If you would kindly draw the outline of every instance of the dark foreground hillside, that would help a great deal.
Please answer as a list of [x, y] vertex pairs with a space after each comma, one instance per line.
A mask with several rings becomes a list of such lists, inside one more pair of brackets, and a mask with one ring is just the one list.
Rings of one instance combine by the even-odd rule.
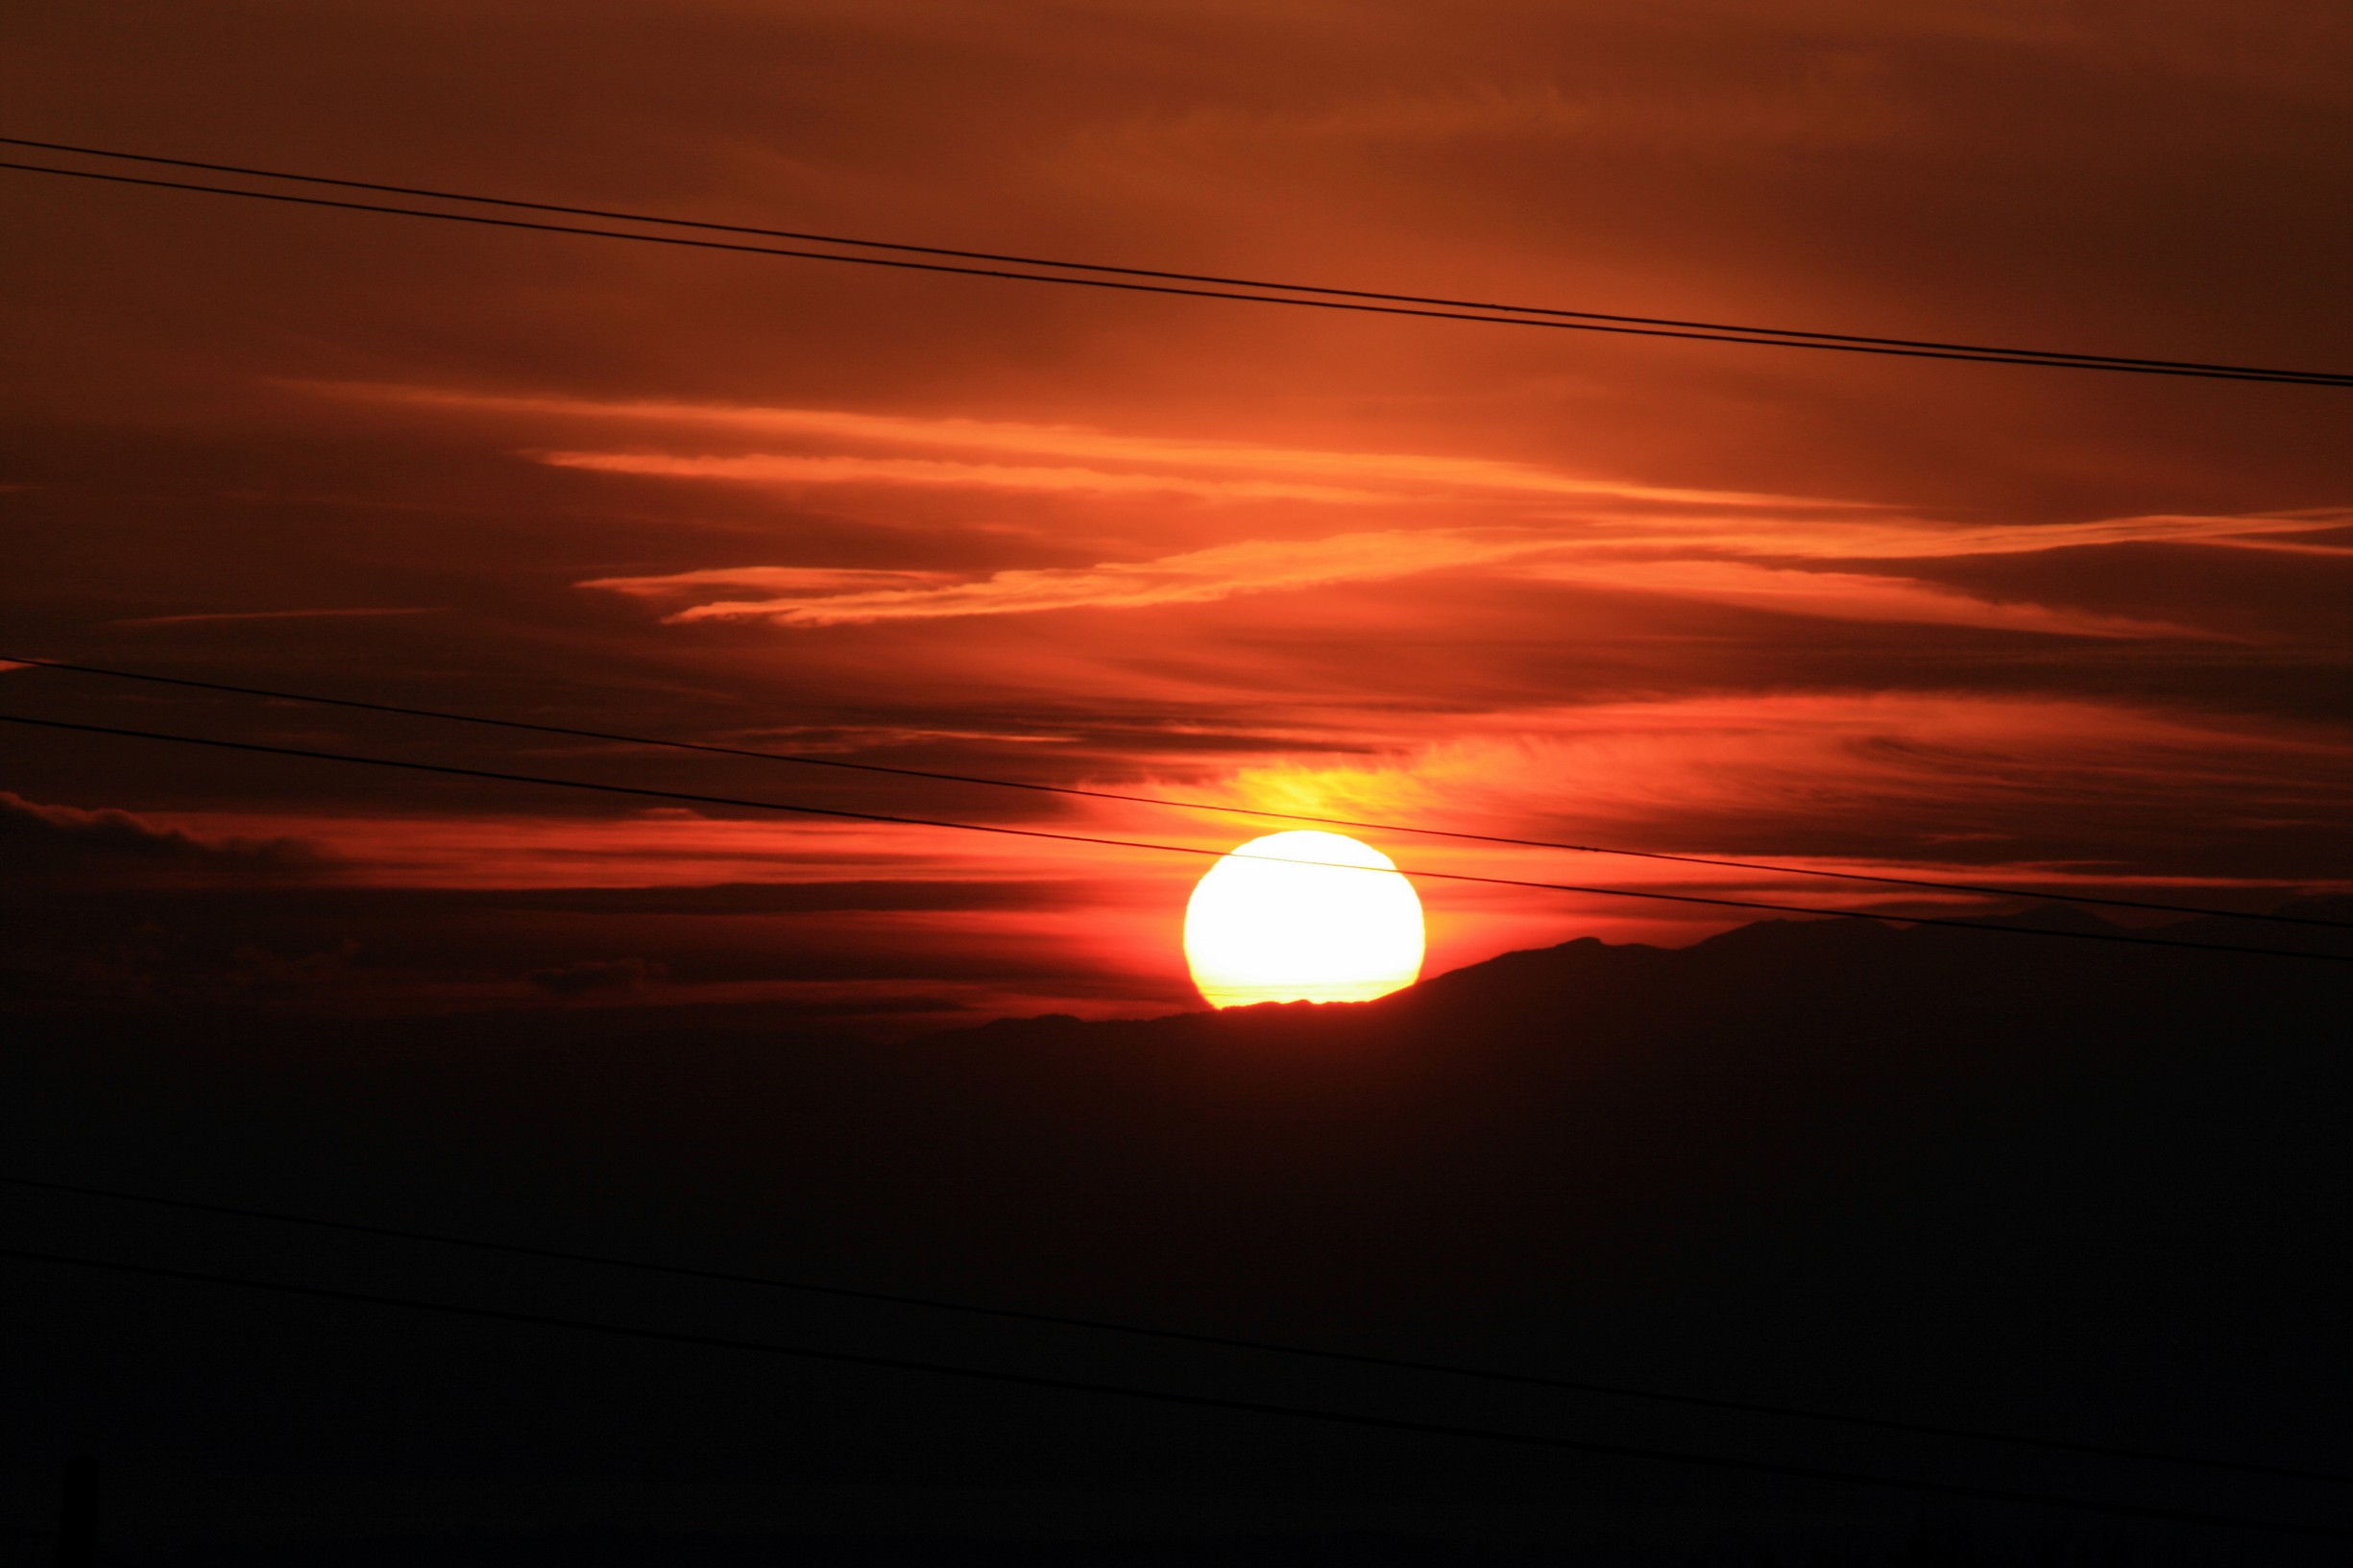
[[[1679, 952], [1577, 942], [1477, 965], [1365, 1007], [1287, 1006], [1121, 1025], [1026, 1020], [889, 1047], [804, 1039], [608, 1012], [339, 1024], [234, 1012], [18, 1020], [0, 1061], [8, 1173], [760, 1273], [1690, 1394], [2353, 1473], [2350, 1266], [2353, 967], [1826, 921], [1756, 925]], [[2310, 1523], [2353, 1519], [2353, 1486], [1386, 1370], [520, 1258], [6, 1188], [5, 1246], [890, 1358], [1521, 1433], [1735, 1461], [1716, 1467], [1172, 1406], [7, 1260], [6, 1524], [45, 1530], [60, 1461], [87, 1451], [105, 1466], [107, 1560], [128, 1563], [1633, 1562], [2024, 1561], [2028, 1549], [2124, 1561], [2328, 1562], [2344, 1545], [1737, 1469], [1744, 1462]]]

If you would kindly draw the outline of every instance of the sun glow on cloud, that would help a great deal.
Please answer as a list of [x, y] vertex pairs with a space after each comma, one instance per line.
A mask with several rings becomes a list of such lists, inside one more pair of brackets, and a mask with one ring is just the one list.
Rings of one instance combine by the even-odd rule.
[[[663, 550], [574, 580], [675, 628], [775, 627], [776, 637], [674, 638], [756, 665], [770, 645], [801, 710], [761, 714], [730, 738], [783, 749], [909, 761], [1366, 822], [1441, 823], [1497, 835], [1691, 849], [1823, 868], [2060, 887], [2138, 885], [2126, 861], [2085, 850], [2085, 821], [2171, 822], [2180, 797], [2266, 804], [2242, 831], [2343, 815], [2341, 748], [2286, 726], [2221, 727], [2127, 705], [1926, 688], [1868, 695], [1806, 689], [1806, 656], [1758, 673], [1759, 692], [1715, 696], [1687, 684], [1748, 680], [1758, 649], [1954, 646], [1950, 631], [2109, 646], [2100, 657], [2135, 661], [2271, 635], [2246, 618], [2209, 626], [2202, 596], [2085, 597], [2065, 551], [2152, 550], [2271, 552], [2343, 558], [2353, 512], [2161, 513], [2024, 524], [1747, 492], [1662, 487], [1484, 457], [1169, 437], [1013, 421], [343, 389], [459, 417], [538, 470], [673, 490], [682, 517], [723, 507], [712, 531], [681, 529]], [[511, 854], [501, 878], [663, 878], [922, 881], [1101, 874], [1101, 852], [922, 831], [644, 822], [571, 835], [561, 868]], [[1567, 899], [1431, 881], [1430, 962], [1441, 968], [1575, 931], [1679, 942], [1737, 917], [1613, 898]], [[1884, 890], [1633, 859], [1579, 857], [1550, 872], [1565, 880], [1857, 907], [1883, 906]], [[1134, 904], [1067, 929], [1116, 967], [1166, 947], [1164, 915], [1196, 873], [1148, 856], [1117, 873]], [[1061, 801], [1059, 821], [1105, 836], [1229, 846], [1234, 824], [1104, 801]], [[1407, 868], [1526, 876], [1526, 850], [1401, 839]], [[1007, 913], [892, 911], [900, 929], [1046, 929]], [[1589, 689], [1526, 658], [1530, 638], [1607, 674]], [[1154, 615], [1150, 630], [1054, 622], [1067, 613]], [[394, 876], [450, 877], [450, 845]], [[1408, 636], [1426, 660], [1361, 658]], [[1270, 603], [1219, 617], [1193, 609], [1244, 598]], [[1858, 847], [1880, 821], [1926, 826]]]
[[[1287, 760], [1238, 765], [1210, 799], [1262, 809], [1376, 820], [1410, 820], [1441, 808], [1451, 821], [1520, 822], [1571, 808], [1579, 821], [1634, 835], [1667, 818], [1697, 816], [1780, 821], [1840, 815], [1864, 802], [1902, 802], [1904, 816], [1960, 826], [1954, 813], [1965, 796], [1980, 813], [2001, 816], [2039, 798], [2078, 800], [2102, 812], [2169, 800], [2181, 790], [2219, 791], [2254, 803], [2280, 820], [2334, 816], [2353, 804], [2353, 745], [2326, 728], [2170, 712], [2160, 709], [2075, 699], [1946, 693], [1840, 693], [1709, 696], [1522, 709], [1465, 725], [1445, 740], [1397, 745], [1371, 758], [1312, 763]], [[1977, 781], [2005, 780], [2003, 793], [1990, 797]]]

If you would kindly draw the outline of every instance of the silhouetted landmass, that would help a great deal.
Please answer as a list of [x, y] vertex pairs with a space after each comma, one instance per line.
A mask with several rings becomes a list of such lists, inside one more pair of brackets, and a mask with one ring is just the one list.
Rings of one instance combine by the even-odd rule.
[[[567, 1012], [338, 1024], [217, 1009], [174, 1017], [45, 1015], [8, 1046], [0, 1106], [11, 1171], [230, 1202], [1586, 1380], [2350, 1472], [2347, 1215], [2352, 967], [1845, 922], [1765, 922], [1678, 951], [1582, 942], [1494, 958], [1364, 1006], [1274, 1005], [1125, 1024], [1033, 1018], [887, 1046]], [[1990, 1561], [2026, 1541], [2118, 1549], [2127, 1561], [2328, 1561], [2292, 1542], [1710, 1471], [657, 1346], [11, 1264], [13, 1467], [31, 1476], [77, 1445], [109, 1456], [123, 1561], [287, 1562], [329, 1539], [338, 1562], [1407, 1562], [1857, 1560]], [[469, 1255], [8, 1192], [15, 1244], [885, 1354], [2234, 1514], [2340, 1520], [2352, 1489], [1443, 1380]], [[1923, 1521], [1977, 1532], [1975, 1547], [1904, 1544]], [[2192, 921], [2166, 934], [2249, 941], [2248, 927]], [[2271, 927], [2253, 941], [2336, 941]]]

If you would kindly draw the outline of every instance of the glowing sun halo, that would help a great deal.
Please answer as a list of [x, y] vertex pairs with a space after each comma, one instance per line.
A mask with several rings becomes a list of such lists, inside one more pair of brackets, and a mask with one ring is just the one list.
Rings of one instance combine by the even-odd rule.
[[1296, 830], [1256, 838], [1226, 854], [1202, 877], [1190, 897], [1184, 926], [1184, 946], [1194, 983], [1216, 1008], [1286, 1001], [1347, 1001], [1371, 1000], [1409, 985], [1417, 978], [1425, 951], [1422, 907], [1409, 881], [1383, 854], [1344, 834]]

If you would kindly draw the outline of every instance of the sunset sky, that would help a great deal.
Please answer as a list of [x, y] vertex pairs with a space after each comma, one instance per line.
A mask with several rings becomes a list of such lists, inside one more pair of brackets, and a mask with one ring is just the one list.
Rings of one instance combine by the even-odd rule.
[[[0, 171], [8, 210], [1, 653], [863, 761], [1519, 837], [2255, 908], [2353, 882], [2353, 392], [1946, 363], [1371, 317], [958, 278], [305, 209]], [[2007, 5], [1995, 0], [1393, 4], [680, 0], [660, 10], [512, 0], [31, 4], [0, 20], [9, 135], [548, 202], [1134, 266], [1767, 326], [2337, 371], [2353, 368], [2353, 19], [2332, 3]], [[8, 983], [40, 1005], [97, 1008], [206, 1000], [329, 1012], [656, 1008], [901, 1032], [1021, 1012], [1140, 1017], [1197, 1005], [1176, 939], [1199, 859], [1038, 840], [758, 815], [17, 729], [2, 737], [0, 835], [47, 901], [9, 930]], [[1271, 827], [1210, 814], [478, 731], [12, 668], [0, 677], [5, 712], [1223, 850]], [[1682, 944], [1740, 918], [1665, 904], [1426, 882], [1431, 972], [1580, 936]], [[1903, 911], [1990, 907], [1775, 876], [1364, 833], [1403, 867]]]

